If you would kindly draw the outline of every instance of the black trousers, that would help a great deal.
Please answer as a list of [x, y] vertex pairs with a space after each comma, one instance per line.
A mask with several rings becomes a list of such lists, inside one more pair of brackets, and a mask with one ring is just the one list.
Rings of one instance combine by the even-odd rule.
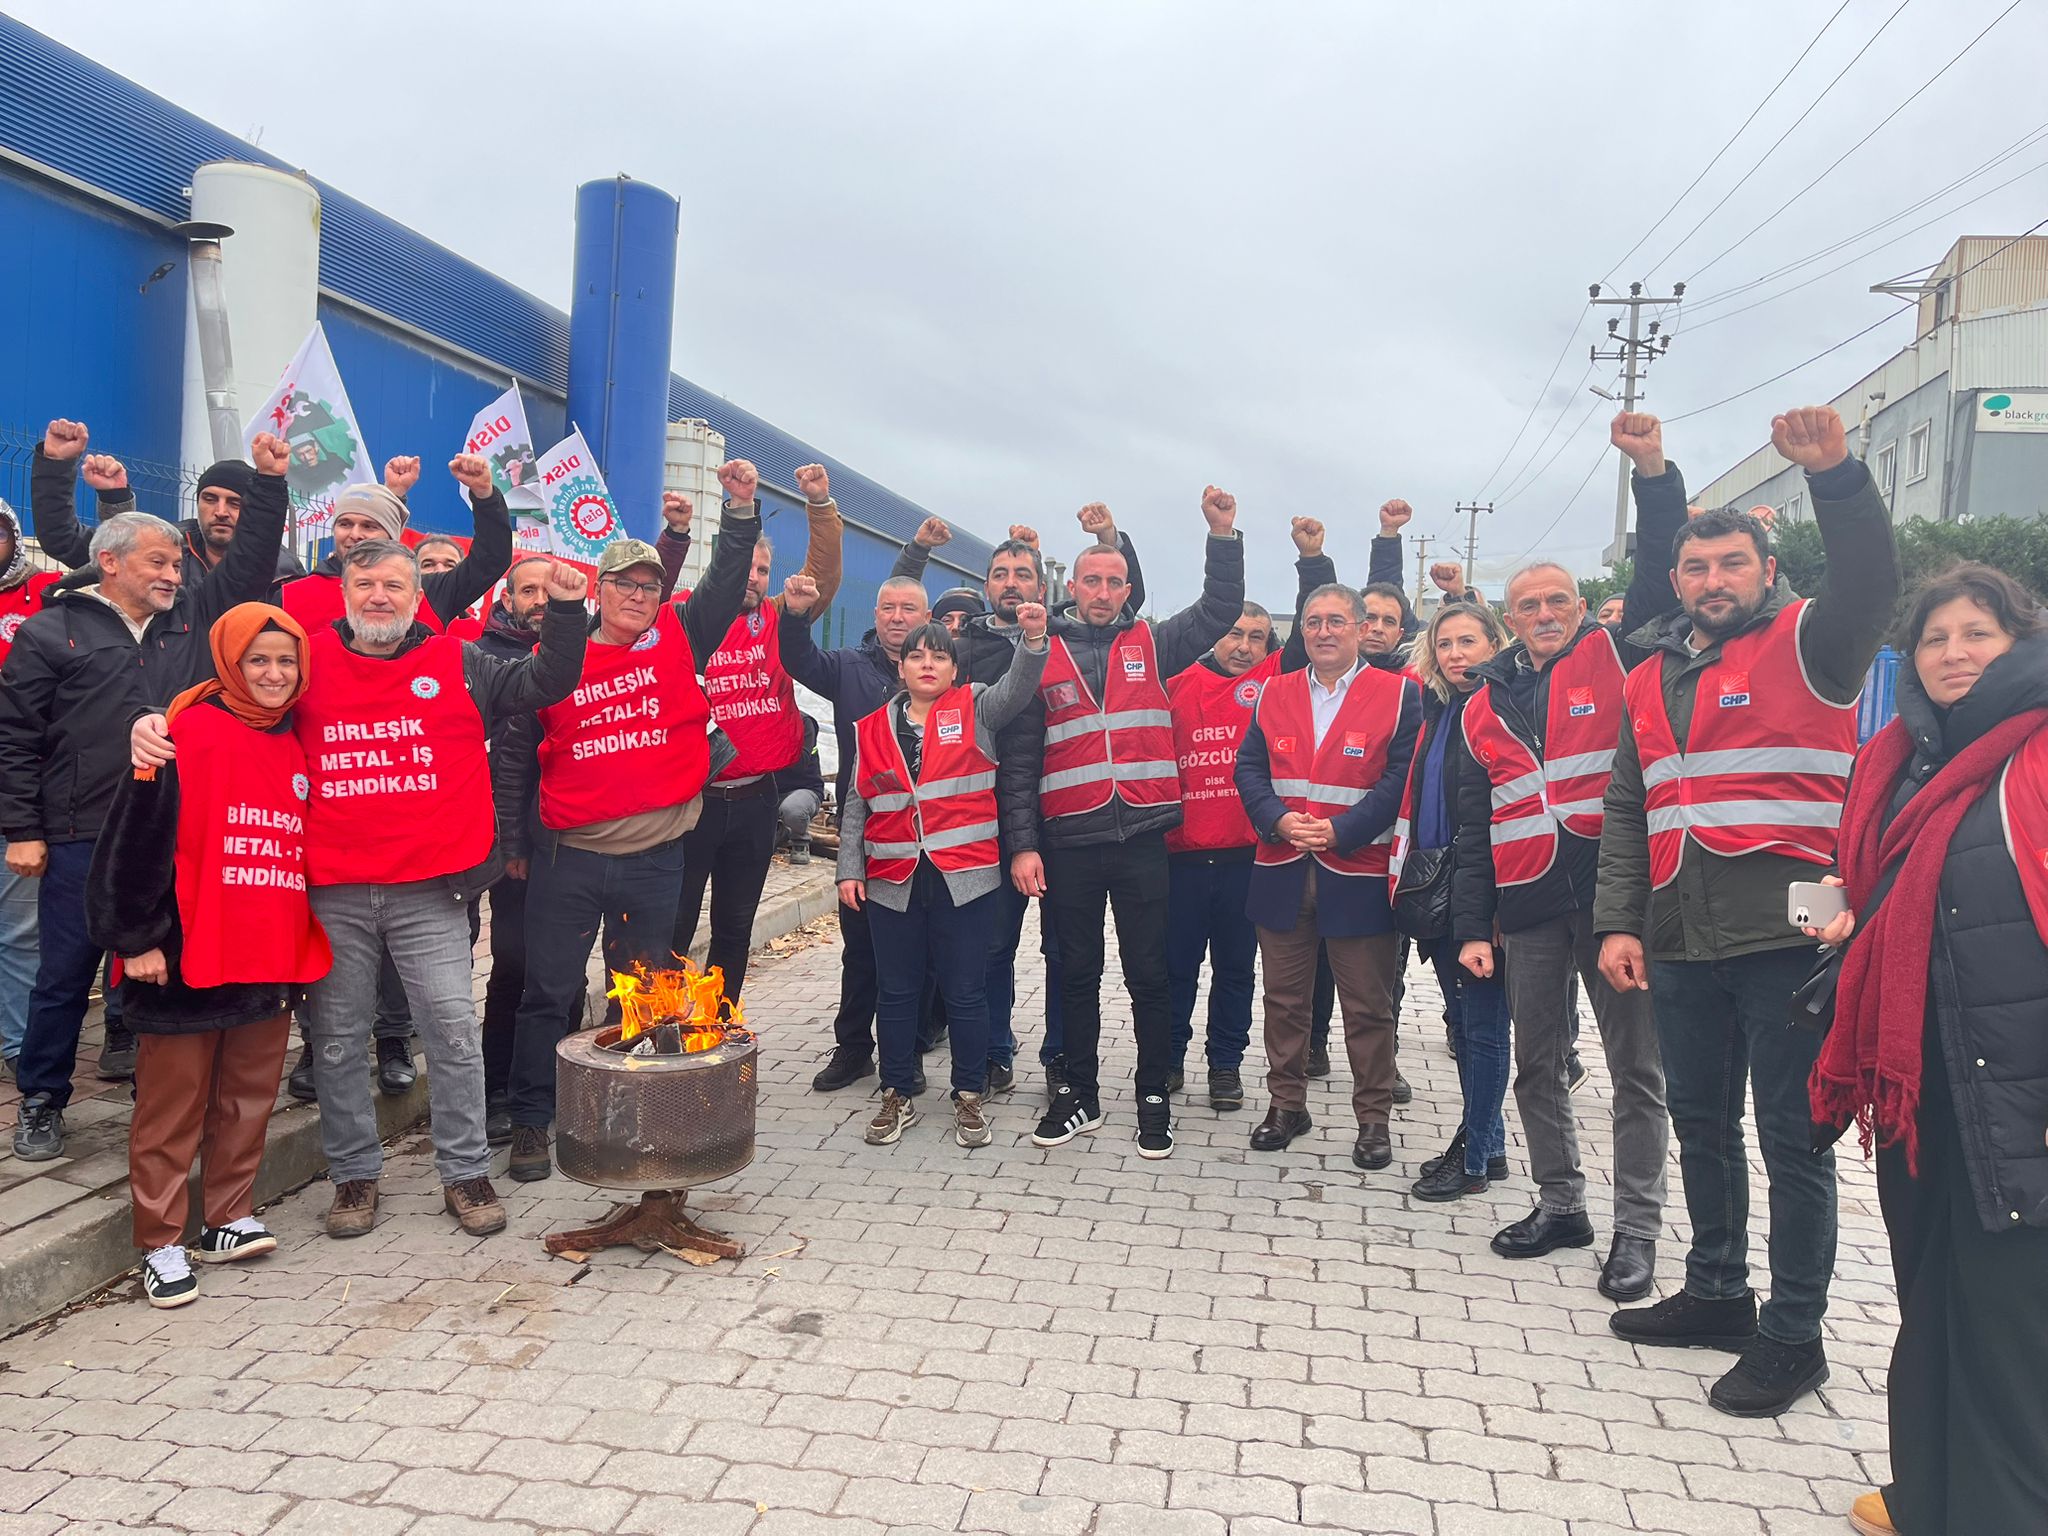
[[1164, 1094], [1174, 1056], [1166, 936], [1170, 873], [1163, 832], [1123, 842], [1044, 850], [1048, 900], [1055, 911], [1060, 950], [1062, 1023], [1068, 1077], [1080, 1098], [1089, 1105], [1099, 1103], [1099, 1041], [1101, 1026], [1101, 988], [1106, 952], [1105, 906], [1115, 923], [1125, 986], [1131, 1001], [1138, 1051], [1137, 1094]]
[[833, 1023], [836, 1044], [872, 1058], [876, 1052], [875, 1023], [879, 991], [875, 952], [865, 909], [852, 908], [842, 902], [837, 909], [842, 942], [840, 1004]]
[[524, 987], [526, 960], [526, 909], [529, 880], [501, 879], [490, 888], [492, 939], [491, 963], [483, 1011], [482, 1042], [487, 1097], [509, 1093], [517, 1013]]
[[685, 837], [683, 882], [674, 927], [673, 951], [687, 956], [695, 938], [708, 882], [710, 889], [710, 934], [706, 964], [722, 968], [728, 998], [742, 995], [752, 931], [774, 847], [779, 803], [769, 779], [763, 778], [757, 793], [730, 800], [707, 792], [698, 824]]

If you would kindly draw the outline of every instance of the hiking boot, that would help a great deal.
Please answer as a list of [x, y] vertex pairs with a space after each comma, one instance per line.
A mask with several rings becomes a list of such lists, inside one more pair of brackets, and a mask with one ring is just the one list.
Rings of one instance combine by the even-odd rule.
[[1031, 1139], [1034, 1145], [1042, 1148], [1063, 1145], [1081, 1135], [1093, 1133], [1104, 1122], [1098, 1105], [1083, 1103], [1075, 1088], [1062, 1081], [1055, 1090], [1052, 1101]]
[[376, 1042], [377, 1076], [380, 1091], [387, 1096], [400, 1096], [407, 1092], [416, 1080], [416, 1071], [407, 1039], [381, 1039]]
[[198, 1283], [182, 1246], [174, 1245], [153, 1250], [146, 1255], [141, 1266], [142, 1290], [151, 1307], [166, 1309], [182, 1306], [198, 1298]]
[[1014, 1065], [1010, 1062], [991, 1061], [988, 1068], [985, 1095], [990, 1097], [1008, 1093], [1014, 1090], [1016, 1079]]
[[101, 1081], [131, 1080], [134, 1076], [137, 1056], [136, 1040], [132, 1032], [124, 1028], [110, 1025], [107, 1030], [95, 1075]]
[[875, 1068], [873, 1053], [842, 1045], [836, 1047], [824, 1068], [812, 1080], [812, 1091], [825, 1092], [837, 1091], [874, 1074]]
[[1397, 1069], [1392, 1087], [1391, 1100], [1395, 1106], [1405, 1106], [1412, 1102], [1413, 1094], [1412, 1086]]
[[495, 1093], [488, 1096], [485, 1127], [487, 1142], [491, 1147], [506, 1146], [512, 1139], [513, 1131], [509, 1110], [509, 1095], [502, 1093]]
[[317, 1094], [314, 1081], [312, 1051], [308, 1043], [302, 1049], [288, 1076], [287, 1089], [292, 1098], [301, 1102], [316, 1102]]
[[549, 1134], [545, 1127], [514, 1125], [511, 1131], [508, 1174], [514, 1181], [529, 1182], [548, 1178], [552, 1171]]
[[1775, 1417], [1791, 1407], [1799, 1399], [1828, 1380], [1829, 1371], [1820, 1337], [1802, 1344], [1787, 1344], [1759, 1334], [1732, 1368], [1717, 1381], [1709, 1393], [1709, 1405], [1728, 1415], [1749, 1418]]
[[1326, 1043], [1319, 1045], [1311, 1042], [1308, 1054], [1306, 1075], [1311, 1078], [1326, 1078], [1331, 1072], [1331, 1060], [1329, 1051]]
[[379, 1187], [374, 1179], [344, 1180], [335, 1185], [332, 1202], [324, 1220], [325, 1231], [331, 1238], [346, 1238], [364, 1235], [370, 1231], [375, 1221]]
[[1648, 1307], [1620, 1310], [1610, 1316], [1610, 1330], [1620, 1338], [1645, 1346], [1716, 1349], [1734, 1352], [1746, 1351], [1757, 1338], [1757, 1303], [1754, 1294], [1725, 1299], [1704, 1299], [1681, 1291]]
[[961, 1092], [954, 1095], [955, 1139], [961, 1147], [972, 1148], [988, 1145], [992, 1139], [992, 1133], [984, 1114], [982, 1095]]
[[506, 1213], [489, 1179], [481, 1176], [444, 1185], [444, 1200], [449, 1213], [455, 1216], [466, 1234], [479, 1237], [502, 1231], [507, 1223]]
[[1244, 1093], [1240, 1072], [1236, 1069], [1212, 1069], [1208, 1075], [1208, 1094], [1212, 1109], [1225, 1112], [1240, 1109], [1244, 1106]]
[[49, 1094], [36, 1094], [22, 1101], [19, 1107], [18, 1124], [13, 1140], [13, 1155], [25, 1162], [46, 1161], [62, 1157], [65, 1145], [65, 1128], [63, 1110], [52, 1105]]
[[218, 1227], [203, 1227], [193, 1251], [202, 1263], [221, 1263], [234, 1262], [274, 1252], [278, 1245], [275, 1236], [252, 1217], [242, 1217]]
[[1171, 1114], [1169, 1100], [1164, 1095], [1150, 1094], [1140, 1096], [1137, 1115], [1138, 1123], [1137, 1145], [1140, 1157], [1149, 1160], [1160, 1160], [1171, 1156], [1174, 1144], [1171, 1129]]
[[915, 1104], [915, 1099], [902, 1096], [892, 1088], [884, 1091], [881, 1104], [865, 1130], [864, 1139], [869, 1145], [890, 1145], [898, 1140], [905, 1129], [916, 1123], [920, 1116]]
[[1425, 1165], [1425, 1172], [1411, 1187], [1411, 1192], [1417, 1199], [1429, 1202], [1446, 1202], [1485, 1192], [1491, 1183], [1485, 1174], [1472, 1175], [1466, 1172], [1461, 1149], [1456, 1159], [1433, 1159], [1434, 1166]]

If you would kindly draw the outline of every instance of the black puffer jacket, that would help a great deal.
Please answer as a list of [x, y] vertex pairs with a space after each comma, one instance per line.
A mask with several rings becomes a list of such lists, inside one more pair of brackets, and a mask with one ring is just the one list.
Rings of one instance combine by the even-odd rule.
[[[1944, 860], [1931, 963], [1929, 1001], [1980, 1220], [1988, 1231], [2003, 1231], [2020, 1224], [2048, 1228], [2048, 947], [2033, 919], [2008, 845], [1995, 788], [1964, 813]], [[2048, 706], [2048, 636], [2024, 641], [1988, 667], [1969, 695], [1944, 712], [1929, 702], [1910, 663], [1901, 668], [1897, 694], [1900, 717], [1915, 739], [1915, 754], [1892, 805], [1894, 815], [1948, 760], [1997, 724], [2025, 710]]]

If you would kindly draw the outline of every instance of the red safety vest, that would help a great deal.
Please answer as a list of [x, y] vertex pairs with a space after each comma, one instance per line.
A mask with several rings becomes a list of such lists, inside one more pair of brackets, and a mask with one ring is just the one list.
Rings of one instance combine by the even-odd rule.
[[2014, 858], [2023, 890], [2039, 936], [2048, 936], [2048, 731], [2037, 731], [2014, 755], [2001, 774], [1998, 787], [1999, 807], [2008, 853]]
[[779, 771], [794, 764], [802, 748], [803, 726], [792, 683], [780, 660], [778, 609], [765, 602], [758, 609], [738, 616], [705, 666], [703, 687], [710, 704], [711, 716], [731, 740], [738, 753], [717, 775], [721, 781]]
[[1236, 758], [1264, 684], [1279, 674], [1280, 657], [1277, 651], [1239, 677], [1225, 676], [1201, 661], [1174, 677], [1168, 685], [1183, 814], [1182, 824], [1165, 835], [1170, 852], [1251, 848], [1259, 841], [1245, 814], [1234, 780]]
[[1160, 674], [1150, 625], [1141, 621], [1113, 640], [1107, 649], [1105, 698], [1097, 703], [1063, 639], [1054, 635], [1040, 685], [1046, 724], [1040, 788], [1042, 816], [1051, 818], [1082, 814], [1108, 804], [1113, 795], [1134, 808], [1170, 804], [1178, 800], [1179, 786], [1169, 701]]
[[1818, 865], [1832, 864], [1839, 821], [1856, 748], [1856, 703], [1836, 704], [1821, 697], [1809, 683], [1799, 651], [1799, 631], [1808, 603], [1804, 599], [1788, 605], [1768, 624], [1733, 637], [1699, 674], [1686, 745], [1678, 746], [1665, 705], [1661, 683], [1665, 654], [1656, 654], [1630, 672], [1625, 692], [1642, 766], [1652, 885], [1661, 888], [1677, 877], [1687, 839], [1724, 858], [1768, 851]]
[[293, 731], [256, 731], [224, 708], [205, 703], [181, 711], [168, 730], [177, 750], [178, 808], [174, 860], [174, 883], [183, 947], [177, 970], [185, 984], [196, 989], [234, 983], [278, 984], [311, 982], [327, 974], [333, 956], [307, 898], [306, 812], [309, 787], [305, 752]]
[[35, 572], [18, 586], [0, 592], [0, 663], [4, 663], [20, 627], [29, 617], [43, 608], [45, 593], [63, 578], [57, 572]]
[[1491, 843], [1497, 885], [1530, 884], [1548, 872], [1556, 857], [1558, 827], [1591, 841], [1600, 837], [1604, 821], [1604, 799], [1619, 738], [1626, 680], [1612, 634], [1597, 626], [1550, 666], [1544, 755], [1542, 761], [1493, 709], [1491, 683], [1481, 685], [1462, 711], [1462, 727], [1468, 748], [1488, 773], [1492, 786]]
[[312, 632], [308, 658], [309, 683], [293, 714], [311, 778], [307, 840], [309, 879], [313, 885], [416, 882], [472, 869], [488, 859], [496, 836], [483, 719], [465, 684], [462, 642], [438, 635], [393, 659], [372, 658], [350, 651], [331, 628]]
[[[341, 579], [338, 575], [316, 573], [286, 582], [280, 593], [281, 607], [311, 635], [317, 630], [331, 628], [336, 621], [347, 617]], [[436, 634], [444, 631], [444, 624], [422, 594], [415, 618]]]
[[630, 646], [589, 644], [578, 688], [567, 698], [537, 711], [541, 723], [539, 805], [541, 823], [554, 830], [572, 829], [686, 803], [702, 792], [708, 773], [708, 705], [698, 683], [688, 638], [671, 605], [662, 605], [654, 624]]
[[[1255, 712], [1267, 746], [1272, 787], [1289, 811], [1335, 820], [1360, 802], [1385, 771], [1390, 747], [1410, 685], [1405, 678], [1365, 665], [1354, 676], [1319, 747], [1315, 742], [1308, 669], [1285, 674], [1266, 685]], [[1393, 834], [1391, 826], [1371, 842], [1347, 854], [1319, 850], [1316, 862], [1339, 875], [1387, 875]], [[1299, 859], [1303, 853], [1289, 844], [1260, 840], [1254, 859], [1261, 865], [1280, 865]]]
[[970, 684], [948, 690], [933, 702], [925, 723], [919, 768], [914, 784], [897, 736], [889, 704], [860, 719], [856, 728], [858, 768], [855, 784], [868, 809], [863, 838], [866, 879], [900, 883], [913, 877], [921, 851], [944, 874], [996, 867], [999, 857], [994, 763], [977, 745], [974, 695]]

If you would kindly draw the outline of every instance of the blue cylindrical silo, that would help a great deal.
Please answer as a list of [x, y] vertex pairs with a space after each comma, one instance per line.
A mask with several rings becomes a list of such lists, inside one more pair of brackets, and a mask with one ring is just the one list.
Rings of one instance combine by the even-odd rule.
[[622, 177], [583, 184], [578, 191], [567, 410], [597, 456], [628, 533], [651, 540], [658, 534], [665, 451], [679, 216], [678, 200], [652, 185]]

